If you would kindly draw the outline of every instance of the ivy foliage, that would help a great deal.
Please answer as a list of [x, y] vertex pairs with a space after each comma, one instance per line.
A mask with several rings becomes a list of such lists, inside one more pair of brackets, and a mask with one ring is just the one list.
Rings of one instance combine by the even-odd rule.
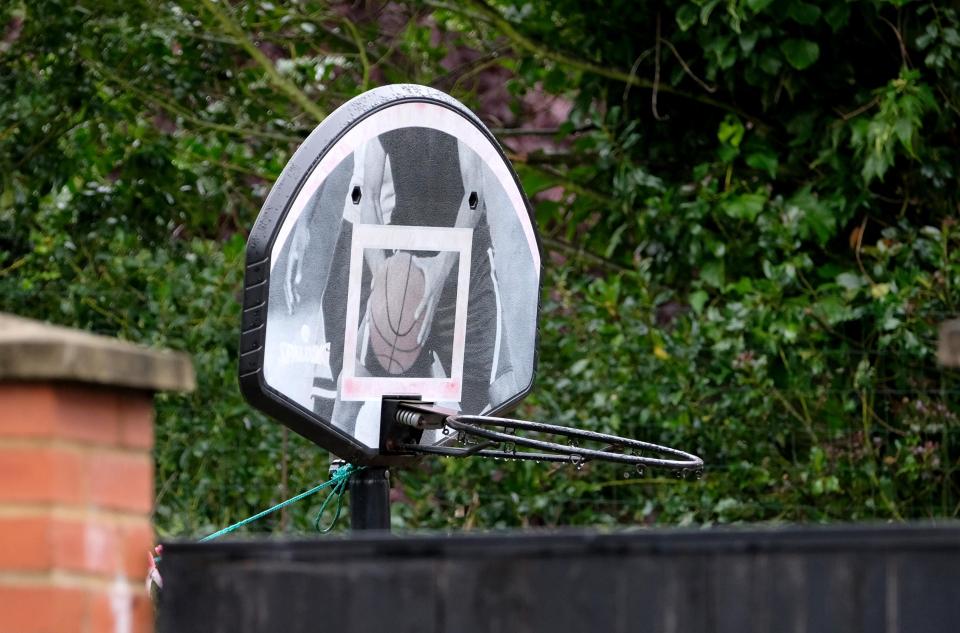
[[[244, 404], [235, 381], [243, 240], [274, 178], [311, 128], [337, 105], [373, 85], [403, 81], [435, 85], [475, 107], [502, 137], [532, 197], [547, 252], [537, 389], [518, 414], [679, 445], [704, 456], [709, 468], [698, 482], [595, 465], [578, 470], [537, 465], [432, 459], [396, 475], [395, 518], [398, 527], [479, 527], [955, 517], [960, 510], [957, 378], [934, 363], [936, 327], [957, 312], [960, 271], [957, 180], [960, 83], [960, 15], [945, 3], [876, 0], [510, 1], [447, 3], [430, 0], [331, 6], [322, 2], [33, 0], [0, 7], [0, 309], [193, 353], [201, 386], [195, 394], [158, 396], [156, 524], [163, 535], [201, 534], [253, 513], [325, 478], [327, 457]], [[317, 503], [266, 521], [264, 530], [309, 529]], [[529, 129], [550, 108], [563, 112], [554, 129]]]

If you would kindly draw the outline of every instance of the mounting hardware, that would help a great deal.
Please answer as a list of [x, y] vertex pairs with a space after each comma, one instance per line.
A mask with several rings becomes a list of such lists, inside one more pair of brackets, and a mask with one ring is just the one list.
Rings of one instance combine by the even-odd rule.
[[398, 423], [421, 430], [434, 429], [440, 429], [444, 427], [449, 416], [456, 415], [455, 411], [428, 403], [414, 402], [399, 402], [396, 411], [395, 419]]

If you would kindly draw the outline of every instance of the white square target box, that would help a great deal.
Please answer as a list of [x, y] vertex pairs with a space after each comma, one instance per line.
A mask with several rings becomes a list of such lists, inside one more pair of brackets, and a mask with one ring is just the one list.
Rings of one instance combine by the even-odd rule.
[[[462, 392], [473, 229], [441, 227], [365, 224], [353, 224], [352, 234], [340, 398], [346, 401], [378, 400], [385, 395], [418, 395], [426, 401], [458, 402]], [[417, 287], [421, 294], [407, 302], [407, 289], [411, 275], [408, 271], [415, 261], [428, 262], [447, 262], [446, 266], [437, 266], [444, 278], [434, 280], [434, 310], [421, 310], [420, 319], [408, 326], [402, 313], [421, 303], [427, 291], [426, 277], [416, 273], [421, 280]], [[370, 348], [383, 341], [382, 326], [371, 314], [379, 308], [382, 315], [385, 307], [376, 304], [386, 302], [386, 315], [393, 309], [392, 324], [405, 323], [405, 348], [401, 348], [407, 359], [416, 358], [417, 363], [394, 361], [392, 352], [386, 366]], [[376, 260], [384, 261], [398, 256], [407, 262], [408, 275], [401, 277], [402, 289], [376, 288], [365, 262]], [[391, 342], [394, 350], [398, 349], [399, 332], [393, 331]]]

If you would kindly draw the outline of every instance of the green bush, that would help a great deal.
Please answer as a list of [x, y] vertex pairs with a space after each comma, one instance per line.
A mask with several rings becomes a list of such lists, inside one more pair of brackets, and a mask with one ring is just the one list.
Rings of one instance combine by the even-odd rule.
[[[584, 467], [432, 459], [398, 474], [394, 521], [401, 527], [476, 527], [893, 519], [955, 517], [960, 509], [957, 377], [935, 366], [936, 326], [957, 312], [960, 272], [957, 177], [960, 32], [955, 8], [927, 2], [761, 0], [672, 2], [395, 3], [391, 15], [318, 3], [95, 2], [41, 1], [0, 6], [0, 309], [194, 353], [200, 387], [195, 394], [158, 396], [156, 523], [162, 535], [197, 535], [253, 513], [325, 478], [327, 456], [251, 409], [239, 397], [235, 377], [243, 239], [267, 191], [297, 143], [324, 114], [369, 85], [402, 81], [433, 83], [479, 108], [507, 75], [505, 100], [521, 123], [556, 96], [573, 107], [546, 151], [517, 151], [516, 162], [535, 207], [547, 251], [537, 388], [518, 414], [677, 445], [703, 455], [708, 466], [700, 481], [595, 464]], [[309, 530], [319, 499], [263, 522], [259, 530]], [[467, 59], [451, 71], [448, 55]]]

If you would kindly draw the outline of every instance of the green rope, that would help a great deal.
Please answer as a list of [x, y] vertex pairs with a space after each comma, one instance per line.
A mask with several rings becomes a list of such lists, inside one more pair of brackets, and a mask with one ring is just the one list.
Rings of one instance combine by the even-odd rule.
[[[331, 531], [339, 518], [341, 512], [343, 495], [349, 480], [349, 476], [339, 480], [334, 486], [321, 505], [314, 522], [314, 528], [324, 534]], [[335, 495], [337, 499], [337, 503], [334, 517], [326, 527], [321, 529], [320, 525], [320, 521], [326, 507], [330, 500]]]
[[337, 508], [333, 519], [327, 527], [321, 530], [322, 533], [327, 533], [333, 528], [339, 517], [342, 505], [342, 497], [351, 476], [356, 472], [363, 470], [364, 467], [355, 467], [349, 464], [339, 468], [333, 475], [330, 480], [263, 511], [202, 538], [200, 542], [210, 541], [232, 532], [244, 526], [313, 494], [325, 488], [332, 487], [330, 492], [323, 502], [315, 521], [315, 527], [320, 530], [319, 524], [322, 514], [332, 497], [337, 496]]

